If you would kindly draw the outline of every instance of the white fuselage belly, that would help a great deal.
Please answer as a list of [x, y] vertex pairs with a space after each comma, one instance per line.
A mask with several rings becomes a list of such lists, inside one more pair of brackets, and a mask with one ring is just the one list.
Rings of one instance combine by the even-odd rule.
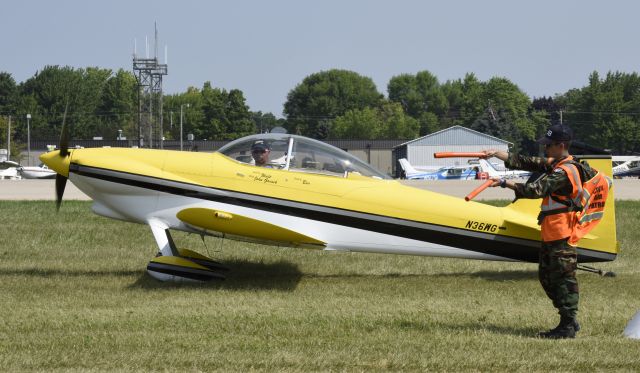
[[294, 231], [326, 243], [326, 250], [338, 250], [364, 252], [449, 257], [491, 260], [512, 260], [503, 257], [427, 242], [335, 224], [253, 208], [167, 193], [136, 186], [126, 185], [71, 173], [70, 180], [81, 190], [94, 200], [93, 211], [100, 215], [116, 219], [144, 224], [153, 218], [162, 220], [172, 229], [190, 232], [201, 232], [185, 224], [176, 217], [177, 213], [187, 208], [200, 207], [250, 217]]

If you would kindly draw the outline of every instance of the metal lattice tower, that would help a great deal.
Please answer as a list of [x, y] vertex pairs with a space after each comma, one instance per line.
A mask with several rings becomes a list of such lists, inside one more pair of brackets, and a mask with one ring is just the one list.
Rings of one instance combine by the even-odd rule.
[[134, 46], [133, 65], [133, 70], [137, 80], [138, 86], [138, 146], [152, 148], [155, 146], [159, 148], [163, 148], [163, 95], [162, 84], [163, 76], [168, 74], [168, 69], [166, 61], [166, 49], [165, 52], [165, 64], [159, 63], [157, 53], [157, 26], [155, 32], [155, 38], [154, 57], [149, 59], [148, 45], [146, 58], [138, 57]]

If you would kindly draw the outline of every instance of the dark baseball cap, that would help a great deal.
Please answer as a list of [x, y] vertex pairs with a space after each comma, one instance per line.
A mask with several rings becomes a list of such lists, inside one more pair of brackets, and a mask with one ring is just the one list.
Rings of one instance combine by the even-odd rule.
[[263, 140], [256, 140], [251, 147], [251, 149], [252, 151], [257, 150], [263, 151], [268, 150], [270, 149], [269, 145]]
[[572, 140], [573, 134], [572, 129], [565, 125], [556, 124], [548, 128], [544, 136], [537, 140], [538, 143], [543, 144], [549, 144], [561, 142], [567, 142]]

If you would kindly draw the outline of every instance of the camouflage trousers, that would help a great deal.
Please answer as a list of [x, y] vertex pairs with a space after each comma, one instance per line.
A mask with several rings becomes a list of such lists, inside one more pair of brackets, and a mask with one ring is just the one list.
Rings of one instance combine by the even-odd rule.
[[569, 245], [566, 239], [554, 241], [544, 242], [543, 241], [539, 256], [539, 279], [542, 286], [548, 297], [552, 300], [554, 307], [558, 309], [559, 314], [566, 317], [575, 318], [578, 310], [579, 292], [578, 284], [576, 279], [577, 259], [577, 253], [576, 248]]

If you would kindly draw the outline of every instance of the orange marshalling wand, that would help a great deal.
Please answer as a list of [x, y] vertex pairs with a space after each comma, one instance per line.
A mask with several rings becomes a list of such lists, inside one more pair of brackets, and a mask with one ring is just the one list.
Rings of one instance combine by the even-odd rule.
[[435, 153], [434, 154], [434, 158], [441, 158], [462, 157], [478, 158], [486, 156], [485, 155], [485, 153], [479, 152], [437, 152]]
[[475, 197], [493, 183], [493, 180], [488, 180], [468, 194], [465, 198], [465, 201], [469, 201]]

